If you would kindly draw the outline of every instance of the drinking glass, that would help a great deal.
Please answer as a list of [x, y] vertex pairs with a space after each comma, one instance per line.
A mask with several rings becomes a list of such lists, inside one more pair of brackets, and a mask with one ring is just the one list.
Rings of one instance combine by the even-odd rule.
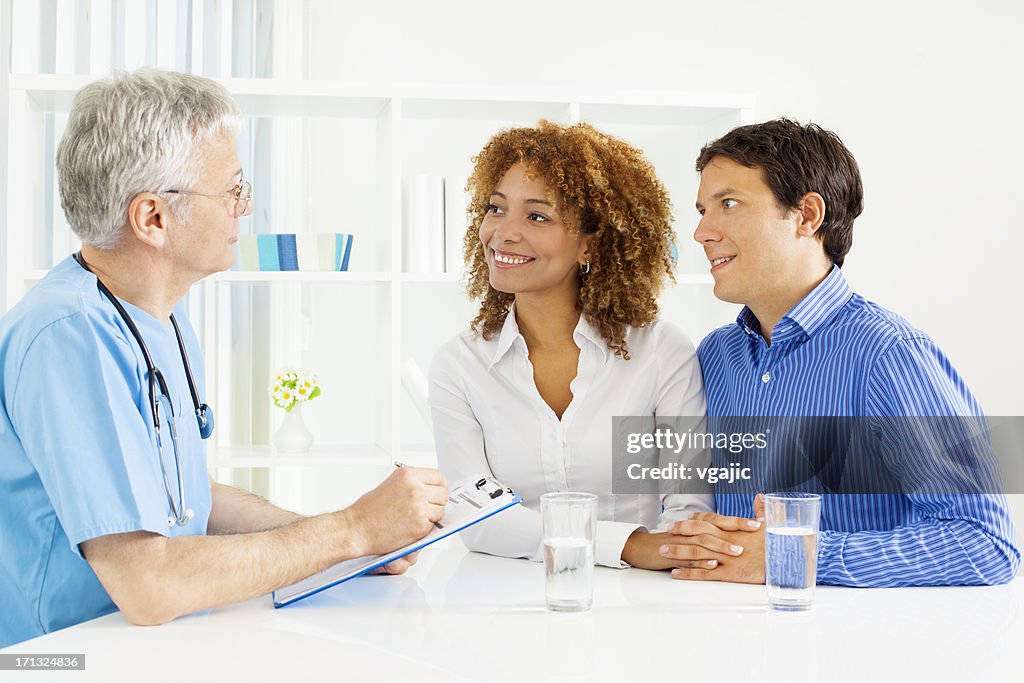
[[549, 610], [561, 612], [575, 612], [589, 610], [592, 605], [594, 557], [594, 535], [596, 524], [597, 496], [589, 493], [563, 492], [542, 494], [541, 507], [546, 578], [546, 605]]
[[807, 610], [811, 607], [816, 579], [817, 552], [821, 499], [820, 495], [800, 493], [774, 493], [765, 495], [764, 499], [766, 519], [766, 582], [769, 605], [772, 609], [787, 611]]

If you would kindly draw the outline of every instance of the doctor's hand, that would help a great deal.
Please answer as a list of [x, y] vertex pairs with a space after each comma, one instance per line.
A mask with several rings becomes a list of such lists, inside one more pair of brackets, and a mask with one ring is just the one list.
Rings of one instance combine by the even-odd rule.
[[420, 539], [433, 528], [433, 524], [443, 517], [448, 495], [447, 482], [441, 473], [434, 469], [407, 467], [401, 467], [394, 470], [381, 484], [361, 497], [342, 513], [348, 520], [355, 545], [361, 555], [387, 553]]
[[[759, 493], [754, 502], [755, 519], [732, 517], [703, 512], [692, 514], [689, 520], [677, 522], [670, 527], [671, 533], [692, 538], [694, 542], [706, 549], [722, 547], [718, 544], [724, 543], [734, 550], [739, 548], [740, 552], [721, 559], [714, 571], [698, 567], [683, 567], [673, 570], [672, 577], [678, 579], [723, 581], [760, 584], [765, 583], [765, 542], [763, 497]], [[678, 546], [670, 546], [665, 557], [676, 557]]]
[[387, 564], [372, 571], [371, 574], [379, 574], [398, 575], [403, 574], [414, 565], [415, 565], [418, 559], [419, 552], [418, 551], [397, 559], [392, 562]]

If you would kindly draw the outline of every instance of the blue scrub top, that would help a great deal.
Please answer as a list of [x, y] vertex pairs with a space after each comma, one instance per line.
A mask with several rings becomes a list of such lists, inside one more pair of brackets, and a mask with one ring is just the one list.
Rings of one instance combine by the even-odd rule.
[[[0, 606], [0, 648], [117, 610], [82, 554], [79, 543], [104, 535], [140, 531], [172, 536], [205, 534], [212, 502], [204, 449], [173, 327], [123, 301], [166, 381], [175, 410], [178, 445], [185, 488], [185, 505], [196, 514], [185, 527], [167, 525], [170, 509], [155, 440], [145, 361], [138, 344], [113, 306], [98, 289], [96, 278], [69, 257], [55, 267], [0, 321]], [[203, 360], [196, 335], [180, 306], [175, 312], [201, 397], [205, 395]], [[173, 451], [165, 439], [164, 459], [175, 504], [178, 497]]]

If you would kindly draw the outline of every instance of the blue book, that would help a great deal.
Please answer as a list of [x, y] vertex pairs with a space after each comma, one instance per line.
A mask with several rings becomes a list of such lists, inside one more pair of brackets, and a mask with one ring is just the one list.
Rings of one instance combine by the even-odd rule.
[[277, 234], [277, 241], [279, 264], [280, 271], [295, 271], [299, 270], [298, 259], [295, 234]]
[[258, 234], [257, 240], [259, 259], [259, 271], [278, 271], [280, 268], [280, 264], [278, 252], [278, 244], [277, 235], [273, 234]]
[[[522, 499], [510, 489], [490, 477], [472, 478], [450, 490], [444, 516], [424, 538], [386, 555], [369, 556], [345, 561], [296, 583], [273, 592], [272, 598], [275, 608], [283, 607], [355, 578], [421, 549], [520, 503]], [[397, 505], [402, 505], [405, 501], [393, 501]]]
[[354, 239], [354, 235], [350, 234], [342, 234], [344, 246], [339, 270], [344, 271], [348, 271], [353, 239]]

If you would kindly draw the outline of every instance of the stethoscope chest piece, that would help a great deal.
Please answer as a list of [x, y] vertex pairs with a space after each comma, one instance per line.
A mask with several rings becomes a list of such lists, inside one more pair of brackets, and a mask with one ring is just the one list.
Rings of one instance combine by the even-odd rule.
[[207, 439], [212, 435], [215, 425], [214, 413], [208, 404], [202, 403], [196, 410], [196, 414], [198, 422], [201, 438]]

